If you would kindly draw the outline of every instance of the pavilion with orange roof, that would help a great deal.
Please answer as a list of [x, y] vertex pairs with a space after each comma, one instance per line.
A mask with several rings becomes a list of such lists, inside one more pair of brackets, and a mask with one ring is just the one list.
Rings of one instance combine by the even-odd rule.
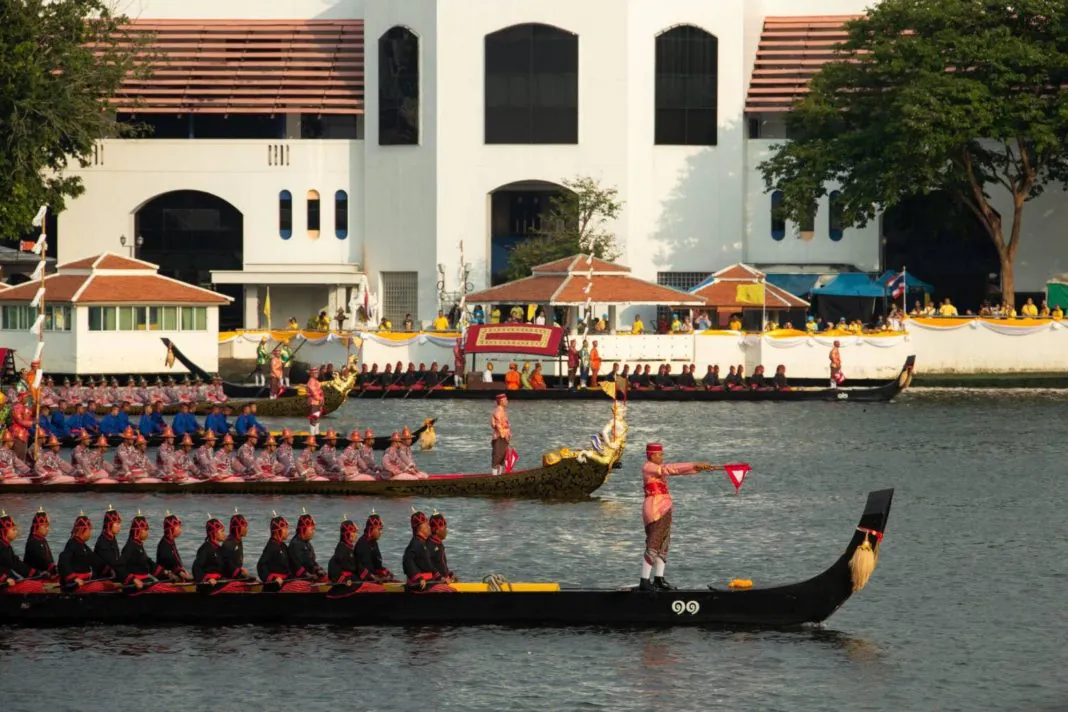
[[803, 329], [803, 320], [810, 303], [767, 281], [767, 274], [748, 265], [736, 263], [711, 275], [703, 282], [691, 290], [692, 295], [705, 299], [711, 317], [714, 312], [713, 324], [726, 325], [732, 315], [741, 313], [744, 327], [754, 331], [762, 329], [761, 321], [766, 318], [781, 324], [792, 320], [797, 328]]

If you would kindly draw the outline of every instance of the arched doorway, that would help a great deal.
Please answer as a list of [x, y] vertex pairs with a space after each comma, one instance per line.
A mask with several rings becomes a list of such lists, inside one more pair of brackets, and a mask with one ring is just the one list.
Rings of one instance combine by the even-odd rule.
[[538, 236], [543, 228], [543, 218], [549, 214], [552, 199], [563, 194], [567, 189], [560, 185], [546, 181], [531, 180], [510, 183], [500, 187], [490, 193], [491, 215], [490, 227], [491, 267], [491, 286], [507, 281], [504, 274], [508, 265], [512, 248], [524, 240]]
[[882, 219], [883, 260], [885, 268], [899, 271], [904, 267], [911, 273], [936, 286], [935, 299], [950, 298], [963, 314], [966, 309], [977, 311], [983, 301], [997, 298], [1000, 275], [1000, 264], [996, 249], [984, 227], [969, 209], [944, 192], [934, 192], [929, 194], [914, 196], [887, 210]]
[[160, 265], [159, 273], [191, 284], [214, 289], [235, 299], [231, 304], [220, 309], [220, 329], [239, 328], [241, 324], [242, 290], [240, 285], [211, 286], [211, 271], [216, 270], [241, 270], [243, 266], [243, 216], [233, 205], [215, 195], [195, 190], [181, 190], [161, 194], [142, 205], [135, 214], [135, 234], [144, 241], [136, 250], [136, 257]]

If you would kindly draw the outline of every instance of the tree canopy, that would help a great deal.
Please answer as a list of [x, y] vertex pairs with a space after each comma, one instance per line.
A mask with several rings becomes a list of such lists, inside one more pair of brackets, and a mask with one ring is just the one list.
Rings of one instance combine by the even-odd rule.
[[565, 190], [551, 197], [548, 212], [542, 216], [540, 229], [514, 247], [510, 253], [508, 266], [504, 273], [505, 279], [512, 280], [529, 276], [534, 266], [579, 253], [588, 254], [610, 261], [619, 257], [615, 235], [606, 228], [606, 222], [618, 218], [624, 204], [618, 199], [618, 190], [613, 187], [603, 187], [592, 177], [577, 177], [562, 181]]
[[141, 71], [134, 59], [146, 43], [126, 30], [127, 18], [111, 11], [104, 0], [5, 0], [0, 7], [0, 132], [0, 196], [0, 238], [17, 239], [29, 230], [32, 219], [41, 204], [48, 204], [54, 213], [62, 210], [66, 200], [85, 191], [80, 178], [63, 174], [68, 162], [76, 160], [85, 165], [97, 139], [127, 134], [133, 127], [118, 123], [107, 105], [129, 71]]
[[[1064, 183], [1068, 175], [1064, 138], [1068, 133], [1068, 94], [1062, 89], [1068, 79], [1068, 8], [1062, 0], [882, 0], [864, 17], [847, 23], [847, 40], [838, 48], [841, 60], [826, 64], [810, 84], [810, 90], [787, 118], [790, 141], [774, 147], [774, 154], [760, 166], [767, 188], [783, 191], [783, 215], [797, 222], [813, 214], [817, 198], [838, 189], [844, 226], [861, 226], [910, 196], [945, 190], [977, 216], [997, 248], [1001, 263], [1002, 292], [1006, 301], [1014, 300], [1013, 262], [1019, 243], [1025, 204], [1051, 184]], [[1008, 191], [1013, 214], [1003, 217], [991, 204], [992, 191]]]

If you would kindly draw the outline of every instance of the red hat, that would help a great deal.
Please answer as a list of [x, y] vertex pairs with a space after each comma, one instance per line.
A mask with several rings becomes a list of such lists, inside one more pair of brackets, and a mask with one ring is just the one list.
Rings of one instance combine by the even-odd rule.
[[380, 528], [384, 527], [382, 518], [375, 512], [373, 511], [368, 517], [365, 523], [364, 534], [368, 533], [371, 529], [376, 527]]
[[147, 442], [143, 435], [139, 434], [138, 434], [135, 441], [135, 445], [143, 445], [141, 444], [147, 445]]
[[234, 538], [241, 539], [247, 534], [248, 524], [246, 518], [242, 515], [236, 512], [230, 519], [230, 533]]
[[658, 443], [648, 443], [646, 447], [646, 453], [647, 457], [655, 453], [663, 453], [663, 448], [662, 444]]
[[258, 439], [259, 435], [257, 428], [253, 427], [248, 429], [246, 436], [249, 439]]
[[105, 512], [103, 521], [105, 528], [109, 526], [114, 522], [121, 522], [121, 516], [119, 512], [113, 509], [109, 506], [108, 510]]
[[297, 524], [297, 530], [298, 536], [304, 537], [308, 532], [309, 529], [315, 527], [315, 521], [312, 515], [305, 512], [299, 516]]
[[202, 437], [205, 443], [213, 443], [217, 440], [215, 433], [211, 430], [207, 430]]
[[182, 523], [181, 519], [176, 515], [168, 513], [163, 522], [163, 526], [165, 537], [172, 538], [175, 536], [175, 529], [180, 526]]
[[130, 537], [134, 539], [139, 539], [139, 534], [143, 532], [147, 536], [149, 529], [149, 524], [146, 518], [142, 515], [138, 514], [131, 520], [130, 533]]
[[446, 518], [441, 514], [436, 512], [430, 517], [429, 522], [432, 534], [445, 528], [447, 525]]
[[13, 518], [5, 512], [5, 513], [0, 514], [0, 533], [6, 541], [8, 533], [11, 529], [15, 528], [16, 524]]
[[375, 437], [374, 431], [369, 428], [364, 432], [364, 440], [373, 440]]
[[100, 435], [97, 439], [95, 443], [97, 447], [105, 447], [109, 446], [108, 438], [104, 435]]
[[233, 445], [234, 441], [231, 435], [228, 433], [222, 438], [222, 444], [224, 445], [228, 444]]
[[209, 540], [214, 540], [219, 532], [225, 532], [222, 522], [218, 519], [213, 517], [207, 521], [205, 527], [206, 535]]
[[400, 442], [400, 434], [396, 431], [390, 434], [390, 442], [393, 443]]
[[507, 399], [507, 395], [503, 393], [496, 395], [496, 402], [500, 403], [506, 399]]
[[135, 438], [135, 433], [132, 426], [127, 426], [122, 433], [121, 437], [125, 440], [131, 440]]
[[193, 442], [191, 437], [189, 433], [184, 433], [179, 444], [183, 446], [187, 445], [192, 446]]
[[420, 526], [428, 521], [427, 517], [424, 512], [417, 511], [413, 511], [411, 518], [411, 525], [413, 532], [417, 531]]
[[175, 437], [175, 433], [170, 425], [166, 425], [163, 430], [161, 437], [165, 439], [172, 439]]
[[310, 434], [305, 437], [305, 445], [308, 447], [316, 447], [318, 444], [318, 442], [315, 435]]
[[282, 537], [282, 529], [288, 529], [288, 522], [285, 517], [276, 515], [271, 519], [270, 524], [271, 537], [280, 540]]
[[347, 519], [345, 519], [340, 526], [340, 539], [350, 545], [354, 544], [357, 533], [357, 529], [355, 523]]
[[84, 532], [91, 531], [92, 527], [90, 519], [85, 515], [81, 514], [76, 519], [72, 528], [71, 535], [73, 536], [79, 533]]
[[48, 514], [41, 507], [34, 515], [31, 525], [31, 533], [35, 533], [41, 525], [46, 525], [50, 524]]
[[86, 430], [82, 430], [79, 436], [79, 442], [88, 442], [92, 440], [92, 434]]

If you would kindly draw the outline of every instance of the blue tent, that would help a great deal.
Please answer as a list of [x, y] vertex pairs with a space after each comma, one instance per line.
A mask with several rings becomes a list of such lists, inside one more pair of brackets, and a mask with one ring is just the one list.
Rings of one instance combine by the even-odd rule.
[[[933, 285], [930, 284], [906, 271], [906, 285], [909, 290], [916, 289], [920, 289], [929, 294], [933, 293]], [[899, 273], [892, 270], [888, 270], [876, 280], [880, 284], [886, 286], [888, 294], [890, 290], [888, 286], [892, 279], [898, 275]]]
[[873, 281], [866, 273], [841, 273], [825, 285], [812, 290], [813, 295], [833, 297], [876, 298], [884, 298], [887, 293], [885, 287]]
[[804, 297], [810, 293], [820, 278], [821, 274], [769, 273], [766, 277], [768, 283], [797, 296]]

